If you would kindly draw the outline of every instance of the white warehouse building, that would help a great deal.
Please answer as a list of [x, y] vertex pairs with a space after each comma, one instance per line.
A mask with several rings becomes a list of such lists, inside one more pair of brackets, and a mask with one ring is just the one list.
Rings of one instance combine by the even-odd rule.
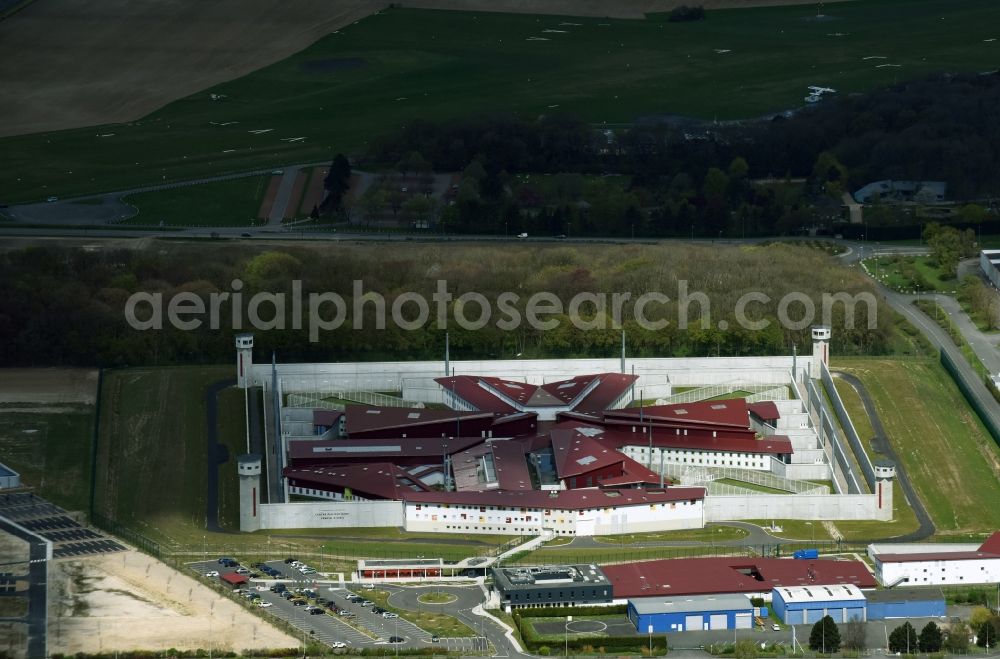
[[869, 545], [868, 553], [874, 564], [876, 577], [886, 588], [902, 584], [913, 585], [943, 585], [1000, 583], [1000, 532], [996, 532], [977, 548], [971, 549], [964, 547], [945, 544], [926, 544], [922, 549], [904, 548], [897, 549], [891, 545]]

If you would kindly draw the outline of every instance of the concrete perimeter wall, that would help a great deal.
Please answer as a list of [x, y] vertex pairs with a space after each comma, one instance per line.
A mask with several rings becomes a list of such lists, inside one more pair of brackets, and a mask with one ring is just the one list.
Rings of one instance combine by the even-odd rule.
[[[704, 504], [706, 522], [759, 519], [838, 520], [877, 520], [884, 512], [878, 510], [877, 496], [872, 494], [808, 495], [783, 495], [753, 494], [740, 496], [716, 495], [706, 496]], [[891, 520], [891, 510], [888, 514]]]
[[404, 523], [403, 503], [399, 501], [356, 501], [334, 502], [324, 501], [274, 504], [263, 504], [259, 506], [260, 529], [333, 528], [369, 527], [402, 527]]

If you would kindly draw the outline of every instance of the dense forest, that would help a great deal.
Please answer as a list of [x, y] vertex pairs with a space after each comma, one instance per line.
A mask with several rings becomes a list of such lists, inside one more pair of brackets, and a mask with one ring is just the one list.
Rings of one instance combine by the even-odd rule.
[[[207, 320], [196, 330], [137, 331], [128, 325], [123, 312], [129, 296], [137, 292], [162, 293], [164, 308], [177, 293], [192, 293], [207, 304], [213, 293], [236, 291], [232, 281], [241, 280], [243, 298], [237, 312], [246, 324], [249, 297], [260, 291], [291, 295], [294, 281], [300, 281], [303, 294], [331, 291], [343, 297], [352, 313], [354, 282], [385, 298], [387, 307], [405, 291], [415, 291], [430, 299], [441, 279], [454, 297], [473, 290], [492, 302], [505, 291], [520, 297], [514, 305], [523, 316], [526, 298], [539, 291], [550, 291], [566, 305], [577, 292], [628, 293], [632, 296], [622, 315], [630, 355], [658, 356], [788, 354], [795, 343], [801, 351], [810, 349], [809, 328], [784, 329], [774, 320], [780, 297], [791, 292], [805, 293], [820, 313], [822, 293], [873, 291], [868, 279], [816, 247], [784, 244], [733, 246], [711, 245], [473, 245], [465, 243], [317, 245], [268, 251], [223, 241], [190, 242], [158, 241], [146, 248], [86, 250], [47, 246], [5, 251], [0, 260], [0, 365], [49, 365], [124, 366], [228, 362], [233, 357], [234, 311], [230, 303], [220, 306], [220, 330], [212, 330]], [[256, 331], [258, 352], [289, 361], [439, 358], [443, 353], [443, 331], [436, 326], [436, 313], [417, 331], [404, 331], [390, 322], [384, 330], [375, 328], [373, 303], [363, 309], [363, 330], [353, 329], [354, 319], [310, 342], [308, 324], [297, 330], [289, 318], [283, 330]], [[577, 329], [564, 313], [555, 315], [559, 326], [545, 331], [522, 326], [508, 330], [497, 327], [497, 313], [484, 329], [469, 332], [448, 320], [454, 359], [524, 356], [616, 356], [621, 335], [608, 321], [603, 329]], [[844, 329], [843, 304], [833, 307], [833, 351], [842, 354], [875, 354], [904, 351], [908, 343], [888, 308], [879, 302], [876, 329], [867, 329], [867, 309], [859, 305], [854, 329]], [[684, 279], [690, 292], [703, 292], [710, 300], [708, 328], [696, 321], [704, 313], [700, 304], [689, 305], [691, 323], [687, 330], [678, 328], [678, 293]], [[752, 320], [772, 320], [766, 330], [743, 329], [733, 320], [738, 297], [753, 290], [767, 294], [772, 300], [747, 307]], [[643, 329], [635, 320], [632, 306], [639, 294], [660, 291], [674, 301], [647, 307], [645, 317], [672, 321], [660, 330]], [[591, 304], [580, 308], [581, 318], [597, 320], [599, 311]], [[480, 314], [473, 302], [464, 316], [475, 319]], [[458, 301], [447, 303], [448, 319], [453, 319]], [[273, 318], [272, 306], [262, 306], [261, 318]], [[798, 319], [802, 314], [793, 303], [788, 314]], [[730, 329], [720, 331], [717, 321], [726, 320]], [[293, 313], [288, 301], [283, 319]]]
[[[970, 223], [998, 220], [996, 212], [985, 212], [1000, 193], [1000, 73], [976, 75], [940, 75], [865, 94], [839, 94], [796, 112], [752, 121], [716, 124], [671, 117], [643, 119], [628, 129], [601, 131], [576, 117], [556, 115], [529, 120], [512, 117], [487, 117], [443, 124], [417, 120], [375, 142], [366, 156], [370, 163], [392, 166], [418, 154], [438, 171], [467, 171], [455, 205], [445, 209], [441, 220], [449, 231], [501, 233], [504, 228], [554, 234], [674, 236], [726, 236], [792, 234], [818, 222], [829, 226], [839, 221], [839, 195], [880, 179], [945, 181], [950, 199], [978, 201], [978, 208], [955, 219]], [[524, 173], [620, 174], [630, 178], [628, 188], [600, 187], [585, 205], [581, 195], [534, 208], [532, 191], [521, 186], [512, 193], [512, 177]], [[871, 224], [888, 226], [919, 222], [903, 214], [884, 211], [871, 213]], [[786, 194], [779, 182], [805, 177], [807, 197]], [[754, 179], [773, 179], [779, 186], [751, 185]], [[595, 209], [594, 198], [604, 201]]]

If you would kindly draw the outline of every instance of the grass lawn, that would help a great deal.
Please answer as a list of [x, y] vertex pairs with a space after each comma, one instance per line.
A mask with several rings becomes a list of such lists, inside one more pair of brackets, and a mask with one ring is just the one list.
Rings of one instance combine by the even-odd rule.
[[218, 441], [227, 447], [228, 460], [220, 465], [218, 469], [219, 509], [219, 523], [222, 528], [232, 531], [239, 531], [239, 479], [236, 469], [236, 460], [238, 456], [247, 452], [244, 391], [234, 386], [220, 392], [218, 396]]
[[905, 534], [919, 529], [919, 523], [911, 505], [906, 501], [904, 492], [897, 481], [893, 481], [893, 518], [892, 522], [874, 521], [840, 521], [834, 522], [835, 527], [841, 534], [845, 541], [865, 541], [875, 538], [882, 538]]
[[96, 495], [96, 510], [151, 538], [172, 546], [204, 542], [207, 448], [204, 391], [209, 384], [234, 375], [231, 366], [121, 370], [107, 373], [102, 393]]
[[[539, 641], [553, 643], [562, 642], [567, 639], [571, 640], [586, 639], [594, 639], [595, 645], [599, 645], [602, 637], [608, 636], [607, 632], [573, 632], [553, 634], [540, 634], [535, 626], [536, 623], [550, 623], [557, 622], [562, 625], [565, 621], [561, 618], [541, 617], [532, 618], [522, 618], [522, 624], [530, 625], [537, 636]], [[622, 614], [612, 614], [610, 615], [590, 615], [582, 616], [574, 615], [572, 622], [591, 621], [619, 624], [628, 619]]]
[[727, 526], [709, 526], [708, 528], [677, 531], [643, 533], [601, 536], [595, 536], [594, 541], [610, 544], [622, 544], [629, 545], [650, 542], [675, 541], [713, 542], [722, 542], [740, 539], [747, 536], [748, 532], [743, 529]]
[[750, 523], [767, 528], [773, 523], [783, 529], [779, 532], [767, 530], [770, 535], [785, 539], [806, 542], [815, 540], [828, 541], [832, 539], [821, 521], [788, 520], [772, 520], [746, 520]]
[[[706, 21], [670, 24], [662, 13], [638, 20], [422, 10], [391, 8], [339, 30], [281, 62], [174, 102], [135, 122], [0, 139], [0, 197], [11, 202], [132, 187], [143, 184], [333, 158], [334, 153], [358, 151], [377, 137], [418, 117], [442, 121], [482, 114], [513, 113], [532, 118], [557, 111], [576, 114], [594, 123], [626, 123], [646, 115], [683, 115], [722, 119], [751, 117], [801, 106], [809, 85], [833, 86], [844, 96], [933, 72], [977, 72], [995, 67], [992, 25], [1000, 24], [1000, 8], [991, 0], [912, 0], [901, 13], [898, 0], [872, 0], [826, 7], [834, 21], [817, 21], [815, 5], [710, 11]], [[880, 56], [902, 68], [880, 67], [867, 56]], [[209, 93], [225, 95], [213, 102]]]
[[702, 545], [686, 547], [669, 546], [663, 547], [631, 547], [627, 546], [616, 548], [611, 544], [606, 548], [585, 549], [561, 548], [542, 548], [515, 559], [513, 563], [522, 565], [553, 564], [614, 564], [662, 558], [673, 558], [695, 556], [730, 555], [738, 555], [742, 550], [736, 547]]
[[71, 511], [88, 510], [91, 474], [93, 429], [95, 408], [91, 405], [69, 404], [47, 405], [10, 404], [0, 406], [0, 460], [21, 474], [22, 484], [36, 487], [40, 495]]
[[729, 485], [763, 493], [772, 494], [780, 494], [787, 495], [791, 493], [787, 490], [783, 490], [740, 480], [724, 478], [716, 480], [717, 483]]
[[920, 498], [942, 535], [983, 532], [1000, 527], [1000, 508], [983, 504], [1000, 499], [1000, 451], [943, 368], [937, 362], [921, 360], [834, 358], [834, 368], [856, 374], [866, 385], [888, 434], [888, 438]]
[[122, 200], [138, 208], [139, 214], [122, 223], [132, 225], [151, 225], [158, 226], [161, 222], [166, 226], [251, 226], [255, 223], [267, 186], [270, 176], [253, 176], [221, 181], [217, 181], [171, 189], [140, 193], [127, 196]]
[[957, 290], [959, 283], [955, 276], [947, 277], [939, 267], [932, 264], [929, 256], [881, 256], [877, 258], [864, 259], [864, 263], [869, 273], [887, 286], [898, 291], [911, 292], [916, 290], [913, 278], [905, 272], [908, 268], [912, 267], [912, 271], [920, 275], [929, 287], [923, 290], [952, 293]]
[[379, 606], [396, 613], [415, 624], [429, 633], [444, 637], [472, 637], [478, 634], [451, 615], [433, 611], [439, 609], [441, 605], [428, 604], [427, 610], [414, 611], [393, 607], [388, 601], [390, 595], [388, 591], [377, 589], [375, 590], [366, 590], [359, 593]]
[[833, 378], [834, 384], [862, 444], [872, 462], [886, 456], [875, 453], [871, 445], [871, 440], [875, 435], [874, 430], [858, 393], [850, 384], [840, 378]]

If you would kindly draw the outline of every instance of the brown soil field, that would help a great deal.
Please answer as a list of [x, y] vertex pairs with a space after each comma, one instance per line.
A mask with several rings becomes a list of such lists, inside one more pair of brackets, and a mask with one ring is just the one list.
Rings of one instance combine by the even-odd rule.
[[324, 194], [323, 181], [327, 174], [328, 170], [326, 168], [318, 167], [312, 170], [307, 188], [300, 207], [300, 216], [305, 217], [311, 213], [314, 206], [318, 206], [322, 200]]
[[271, 176], [266, 192], [257, 215], [258, 219], [266, 220], [268, 219], [280, 185], [281, 176]]
[[48, 369], [0, 369], [0, 403], [74, 403], [93, 404], [96, 399], [97, 370], [89, 369]]
[[295, 648], [299, 642], [193, 578], [139, 552], [131, 551], [83, 559], [54, 561], [50, 566], [49, 587], [50, 598], [49, 651], [55, 653], [105, 653], [130, 650], [203, 649], [241, 651], [245, 649]]
[[[287, 0], [278, 4], [269, 0], [173, 0], [167, 4], [158, 0], [46, 0], [35, 2], [0, 23], [0, 78], [3, 82], [5, 103], [0, 104], [0, 137], [136, 120], [172, 101], [271, 64], [301, 50], [328, 33], [364, 17], [387, 4], [384, 0]], [[640, 18], [646, 12], [670, 10], [686, 0], [416, 0], [402, 3], [412, 7]], [[803, 0], [701, 0], [697, 3], [709, 8], [804, 4]]]

